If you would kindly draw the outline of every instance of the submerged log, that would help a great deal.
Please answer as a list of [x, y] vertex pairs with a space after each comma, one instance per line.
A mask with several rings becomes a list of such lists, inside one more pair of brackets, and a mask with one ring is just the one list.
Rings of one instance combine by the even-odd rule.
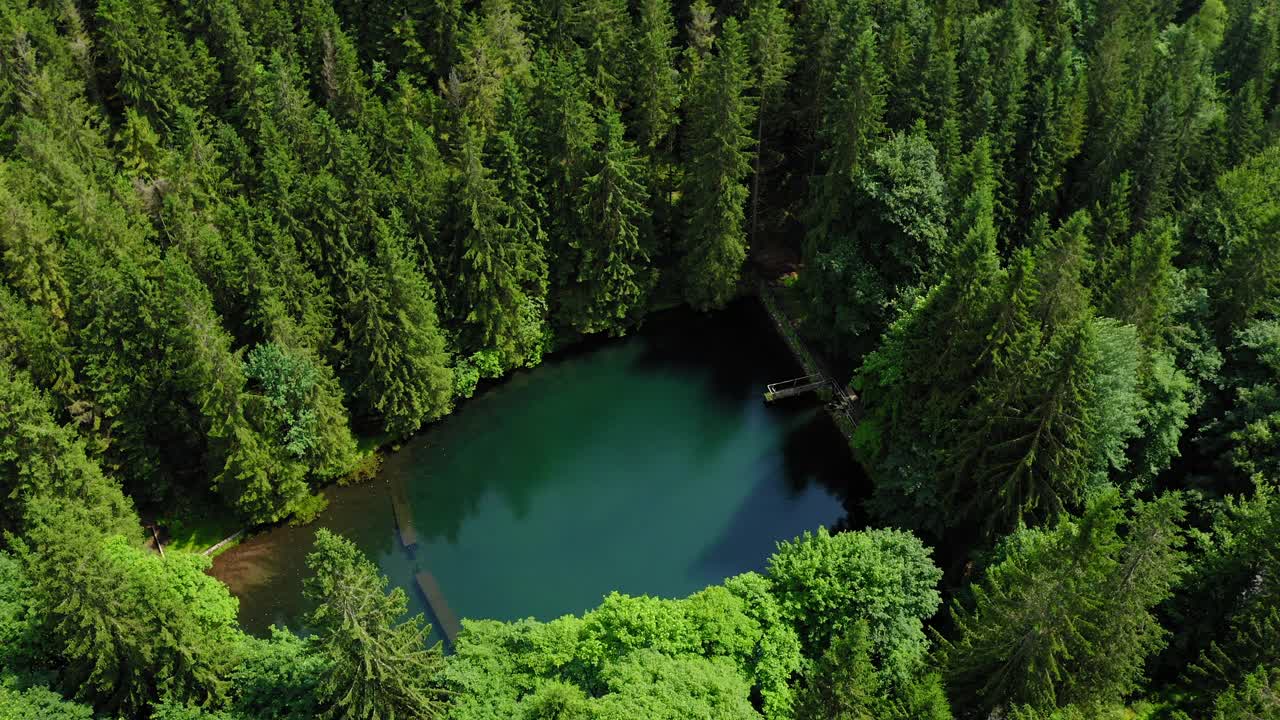
[[432, 613], [437, 620], [438, 626], [448, 645], [453, 646], [457, 636], [461, 631], [460, 623], [447, 603], [436, 579], [429, 571], [418, 571], [415, 576], [418, 585], [425, 598]]
[[417, 543], [417, 536], [408, 499], [402, 481], [393, 481], [391, 487], [391, 497], [393, 509], [401, 543], [407, 549], [412, 549]]

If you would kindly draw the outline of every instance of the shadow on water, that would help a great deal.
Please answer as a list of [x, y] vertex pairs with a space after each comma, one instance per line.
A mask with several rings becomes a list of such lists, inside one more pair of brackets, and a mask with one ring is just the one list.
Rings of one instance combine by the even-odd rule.
[[[457, 614], [506, 618], [582, 611], [610, 589], [670, 595], [685, 594], [740, 571], [762, 569], [776, 542], [820, 525], [861, 525], [861, 501], [869, 485], [815, 396], [765, 406], [763, 385], [798, 375], [799, 369], [756, 301], [746, 298], [711, 316], [681, 310], [658, 313], [629, 338], [590, 342], [550, 357], [539, 368], [514, 372], [390, 454], [377, 478], [364, 486], [327, 488], [330, 506], [311, 527], [280, 527], [252, 538], [216, 559], [213, 571], [241, 600], [241, 622], [248, 631], [262, 633], [272, 623], [296, 627], [307, 608], [301, 596], [306, 562], [318, 526], [352, 539], [409, 596], [411, 613], [428, 609], [413, 582], [414, 571], [427, 568], [437, 575]], [[393, 519], [389, 488], [393, 482], [405, 483], [419, 540], [416, 553], [401, 548]]]

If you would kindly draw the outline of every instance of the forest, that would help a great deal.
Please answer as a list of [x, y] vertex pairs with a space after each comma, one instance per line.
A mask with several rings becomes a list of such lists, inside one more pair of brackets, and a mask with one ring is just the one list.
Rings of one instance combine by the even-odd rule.
[[[1217, 720], [1280, 719], [1280, 0], [375, 0], [0, 0], [0, 720], [606, 719]], [[846, 375], [861, 407], [851, 450], [872, 475], [871, 528], [814, 532], [781, 544], [766, 566], [679, 600], [611, 594], [589, 613], [544, 622], [469, 620], [451, 653], [426, 644], [427, 624], [347, 538], [320, 530], [309, 561], [307, 625], [256, 638], [239, 630], [236, 602], [198, 554], [147, 549], [141, 518], [175, 507], [230, 514], [248, 526], [309, 521], [324, 507], [323, 487], [368, 476], [377, 447], [422, 430], [491, 381], [591, 335], [626, 335], [655, 310], [681, 305], [711, 313], [761, 282], [784, 291], [803, 335]]]

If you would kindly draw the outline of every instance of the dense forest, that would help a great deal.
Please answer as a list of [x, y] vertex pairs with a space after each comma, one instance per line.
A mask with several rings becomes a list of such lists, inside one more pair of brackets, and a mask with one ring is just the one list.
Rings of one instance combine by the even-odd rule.
[[[1213, 719], [1280, 718], [1280, 1], [1268, 0], [664, 0], [0, 0], [0, 718], [216, 720], [467, 718]], [[348, 540], [321, 530], [310, 558], [307, 626], [253, 638], [237, 628], [237, 604], [197, 554], [148, 550], [138, 515], [173, 506], [217, 508], [250, 525], [308, 521], [323, 507], [322, 486], [370, 473], [371, 446], [403, 438], [448, 413], [479, 385], [593, 334], [624, 335], [658, 307], [716, 310], [762, 281], [778, 285], [801, 327], [861, 399], [853, 452], [871, 472], [873, 529], [811, 534], [780, 545], [768, 565], [678, 601], [611, 594], [593, 611], [548, 622], [469, 621], [451, 654], [425, 644], [426, 624]]]

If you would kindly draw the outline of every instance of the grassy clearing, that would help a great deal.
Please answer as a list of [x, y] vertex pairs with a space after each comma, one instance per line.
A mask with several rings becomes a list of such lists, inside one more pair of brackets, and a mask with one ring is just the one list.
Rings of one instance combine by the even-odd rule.
[[[164, 545], [165, 551], [182, 551], [199, 553], [212, 546], [241, 529], [244, 523], [232, 513], [212, 502], [197, 509], [183, 509], [159, 519], [158, 524], [167, 529], [169, 537]], [[218, 551], [221, 553], [235, 544], [229, 543]]]

